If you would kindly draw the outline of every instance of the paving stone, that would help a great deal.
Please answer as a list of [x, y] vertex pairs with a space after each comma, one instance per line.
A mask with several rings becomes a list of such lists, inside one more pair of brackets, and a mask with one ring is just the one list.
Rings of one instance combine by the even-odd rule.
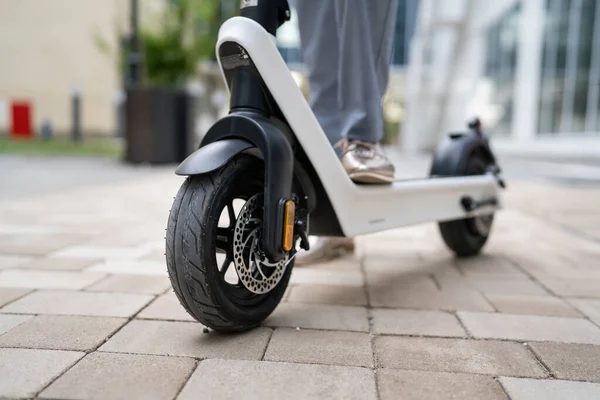
[[407, 292], [421, 292], [434, 293], [440, 290], [429, 274], [425, 274], [420, 271], [416, 272], [401, 272], [393, 271], [367, 270], [366, 275], [368, 287], [373, 294], [382, 293], [385, 295], [398, 291]]
[[373, 359], [369, 334], [364, 333], [332, 331], [300, 330], [285, 328], [278, 328], [274, 332], [264, 357], [265, 360], [303, 363], [309, 363], [354, 366], [373, 367]]
[[8, 288], [0, 288], [0, 307], [1, 307], [31, 292], [33, 290], [28, 289]]
[[4, 307], [1, 312], [11, 313], [38, 314], [71, 315], [121, 317], [130, 317], [151, 301], [153, 297], [148, 295], [111, 293], [103, 293], [60, 291], [38, 291], [30, 294]]
[[260, 360], [264, 352], [271, 333], [271, 328], [257, 328], [249, 332], [225, 335], [214, 332], [203, 333], [203, 327], [200, 323], [134, 320], [123, 328], [101, 347], [99, 351], [164, 355], [172, 355], [208, 358]]
[[529, 344], [546, 365], [554, 372], [555, 376], [562, 379], [591, 381], [600, 383], [600, 346], [580, 344], [544, 343], [539, 343], [535, 342]]
[[444, 248], [438, 234], [428, 237], [428, 240], [409, 240], [395, 239], [383, 240], [379, 239], [375, 240], [363, 240], [360, 247], [361, 255], [368, 256], [394, 256], [403, 257], [407, 255], [418, 254], [422, 252], [427, 253], [436, 252]]
[[482, 254], [477, 257], [472, 258], [458, 259], [456, 261], [457, 266], [465, 276], [475, 278], [497, 278], [526, 277], [526, 275], [508, 259], [502, 256], [489, 254]]
[[78, 245], [76, 246], [70, 246], [51, 254], [52, 257], [78, 258], [91, 259], [100, 258], [110, 260], [132, 260], [140, 257], [148, 251], [142, 248], [120, 247], [110, 247], [92, 246]]
[[441, 310], [446, 310], [450, 311], [459, 310], [482, 311], [493, 311], [493, 308], [481, 293], [467, 287], [451, 287], [439, 290], [433, 281], [429, 277], [401, 283], [390, 281], [383, 283], [379, 280], [376, 285], [369, 282], [368, 290], [370, 302], [373, 307], [412, 308], [418, 309]]
[[[142, 234], [134, 232], [124, 231], [118, 232], [120, 233], [105, 235], [107, 234], [97, 235], [86, 241], [81, 245], [95, 247], [136, 247], [148, 240], [148, 238], [152, 236], [151, 231]], [[155, 231], [153, 236], [160, 237], [164, 237], [164, 226], [163, 228]]]
[[545, 377], [546, 373], [525, 347], [519, 343], [495, 341], [467, 340], [440, 338], [422, 338], [387, 336], [380, 336], [374, 338], [376, 358], [380, 366], [386, 368], [428, 371], [474, 373], [478, 374], [535, 377]]
[[458, 373], [411, 371], [380, 369], [377, 373], [377, 381], [381, 400], [394, 400], [400, 398], [404, 400], [432, 400], [445, 399], [478, 400], [482, 399], [491, 400], [508, 400], [500, 384], [491, 377]]
[[449, 287], [458, 286], [469, 287], [471, 286], [469, 282], [465, 276], [455, 267], [449, 267], [438, 270], [432, 273], [432, 277], [436, 283], [437, 282], [440, 287]]
[[491, 278], [487, 279], [473, 278], [469, 280], [469, 284], [475, 288], [486, 294], [537, 295], [541, 296], [548, 295], [548, 292], [535, 282], [529, 279], [507, 279]]
[[295, 268], [291, 276], [290, 284], [296, 285], [303, 284], [342, 285], [363, 287], [364, 284], [362, 274], [359, 270], [347, 270], [341, 269], [331, 270], [315, 268], [301, 267], [303, 268]]
[[127, 319], [115, 318], [87, 317], [77, 316], [58, 316], [40, 315], [29, 319], [0, 337], [0, 347], [17, 347], [62, 350], [79, 350], [84, 351], [91, 350], [105, 341], [110, 335], [127, 322]]
[[158, 399], [173, 399], [191, 374], [195, 364], [195, 360], [189, 358], [107, 353], [96, 352], [88, 355], [43, 391], [40, 397], [45, 398], [76, 399]]
[[373, 329], [374, 333], [381, 334], [408, 335], [437, 336], [458, 337], [467, 335], [455, 316], [446, 312], [436, 311], [404, 310], [396, 309], [373, 309], [371, 312]]
[[296, 303], [329, 304], [334, 305], [363, 306], [367, 305], [367, 300], [365, 291], [363, 287], [328, 285], [299, 285], [288, 288], [290, 292], [285, 301]]
[[168, 276], [166, 262], [137, 261], [133, 260], [123, 261], [113, 261], [111, 260], [91, 266], [88, 271], [116, 274], [125, 274], [146, 275], [166, 277]]
[[[31, 236], [41, 235], [42, 236], [46, 236], [54, 234], [64, 233], [59, 227], [53, 226], [42, 226], [33, 224], [29, 225], [21, 223], [17, 224], [12, 224], [8, 225], [3, 223], [0, 227], [0, 235], [7, 235], [12, 236], [16, 235]], [[2, 215], [2, 221], [3, 220], [9, 215]], [[20, 218], [15, 220], [16, 221], [20, 221]]]
[[159, 297], [139, 314], [137, 318], [144, 319], [175, 320], [189, 321], [194, 322], [195, 320], [184, 308], [180, 303], [176, 296], [172, 291]]
[[80, 271], [98, 262], [98, 259], [73, 259], [69, 258], [47, 257], [45, 258], [39, 258], [18, 266], [19, 269], [48, 270], [59, 270]]
[[600, 278], [584, 279], [552, 278], [554, 279], [543, 278], [542, 283], [546, 286], [553, 292], [560, 296], [587, 297], [600, 298]]
[[594, 300], [596, 299], [569, 299], [569, 302], [578, 309], [585, 315], [597, 324], [600, 325], [600, 299]]
[[359, 307], [324, 305], [299, 304], [289, 303], [282, 303], [276, 309], [264, 322], [265, 326], [284, 327], [296, 327], [312, 329], [322, 329], [366, 332], [369, 330], [367, 312], [365, 308]]
[[39, 256], [48, 254], [85, 239], [85, 236], [69, 234], [53, 234], [51, 235], [17, 235], [7, 240], [0, 241], [0, 253], [14, 255]]
[[[0, 335], [2, 335], [7, 332], [21, 324], [33, 316], [27, 315], [16, 315], [0, 314]], [[1, 340], [2, 336], [0, 336], [0, 340]]]
[[459, 312], [458, 315], [468, 331], [475, 337], [482, 338], [490, 338], [531, 341], [551, 341], [571, 343], [577, 343], [600, 344], [600, 328], [583, 318], [550, 317], [546, 316], [515, 315], [511, 314]]
[[4, 270], [0, 272], [0, 287], [32, 288], [41, 289], [81, 289], [94, 283], [105, 277], [105, 274], [93, 272], [38, 271], [30, 270]]
[[[366, 270], [375, 271], [405, 272], [420, 271], [427, 267], [427, 263], [417, 252], [390, 257], [378, 256], [368, 256], [364, 258], [363, 263]], [[448, 264], [451, 264], [452, 260], [448, 260]]]
[[0, 270], [10, 268], [14, 268], [26, 263], [32, 259], [33, 258], [18, 256], [0, 255]]
[[486, 297], [494, 306], [498, 311], [503, 313], [552, 316], [577, 317], [582, 315], [562, 300], [558, 298], [549, 296], [506, 295], [496, 294], [487, 294]]
[[247, 361], [203, 360], [200, 364], [182, 391], [177, 400], [211, 399], [234, 400], [245, 398], [260, 399], [317, 400], [322, 399], [377, 400], [374, 375], [372, 370], [364, 368], [336, 366]]
[[88, 291], [115, 292], [127, 293], [150, 294], [160, 294], [166, 291], [171, 286], [168, 277], [140, 275], [112, 275], [101, 281], [86, 289]]
[[157, 249], [149, 251], [139, 258], [139, 260], [143, 261], [160, 262], [165, 262], [166, 258], [164, 247], [164, 241], [163, 239], [161, 249]]
[[591, 399], [596, 399], [600, 398], [600, 384], [596, 383], [565, 381], [567, 380], [548, 380], [524, 379], [505, 377], [500, 377], [500, 382], [512, 400], [528, 400], [533, 399], [556, 400]]
[[[360, 259], [354, 255], [344, 256], [345, 257], [336, 258], [330, 261], [322, 262], [311, 263], [308, 267], [310, 269], [323, 269], [331, 271], [332, 270], [360, 270]], [[297, 269], [305, 269], [305, 266]], [[295, 268], [294, 273], [297, 271]]]
[[19, 398], [31, 398], [78, 360], [86, 354], [81, 352], [28, 349], [22, 349], [0, 348], [0, 397]]

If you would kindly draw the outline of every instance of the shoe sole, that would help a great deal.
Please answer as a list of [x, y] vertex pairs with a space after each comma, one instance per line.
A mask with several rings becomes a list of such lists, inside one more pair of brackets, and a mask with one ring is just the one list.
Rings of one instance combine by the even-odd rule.
[[360, 172], [350, 173], [349, 176], [354, 182], [360, 183], [383, 184], [389, 184], [394, 182], [394, 176], [388, 176], [372, 172], [364, 171]]

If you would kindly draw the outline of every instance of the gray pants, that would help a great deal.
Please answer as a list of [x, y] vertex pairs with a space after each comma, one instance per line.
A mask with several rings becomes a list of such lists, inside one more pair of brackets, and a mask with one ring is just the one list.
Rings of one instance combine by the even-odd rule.
[[383, 118], [382, 101], [387, 85], [397, 11], [398, 0], [295, 0], [298, 16], [303, 60], [308, 72], [310, 87], [310, 105], [332, 144], [345, 137], [370, 142], [380, 141], [383, 136]]

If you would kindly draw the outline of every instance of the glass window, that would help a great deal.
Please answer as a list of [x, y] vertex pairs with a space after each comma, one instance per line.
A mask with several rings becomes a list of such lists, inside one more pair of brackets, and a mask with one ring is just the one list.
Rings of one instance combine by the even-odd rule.
[[600, 6], [596, 0], [547, 0], [545, 10], [545, 26], [541, 72], [540, 102], [538, 130], [540, 134], [578, 133], [597, 130], [598, 126], [593, 120], [597, 118], [596, 81], [600, 80], [598, 69], [600, 65], [600, 45], [599, 32]]
[[585, 130], [585, 123], [587, 107], [588, 93], [590, 86], [590, 79], [592, 52], [592, 41], [594, 34], [594, 28], [595, 10], [598, 5], [596, 0], [583, 0], [581, 7], [581, 12], [579, 29], [577, 29], [579, 36], [578, 44], [574, 50], [576, 53], [576, 75], [570, 79], [574, 79], [573, 118], [573, 122], [571, 130], [581, 132]]
[[557, 131], [561, 117], [562, 109], [562, 94], [564, 91], [564, 79], [566, 62], [566, 58], [568, 18], [568, 12], [571, 0], [547, 0], [542, 63], [542, 81], [540, 89], [540, 107], [539, 128], [540, 132], [552, 132]]
[[486, 128], [491, 134], [500, 135], [506, 135], [510, 133], [512, 128], [514, 95], [514, 84], [516, 72], [517, 50], [517, 41], [519, 29], [520, 2], [515, 7], [511, 9], [488, 28], [486, 40], [486, 54], [484, 70], [484, 80], [490, 88], [489, 109], [493, 110], [486, 120]]

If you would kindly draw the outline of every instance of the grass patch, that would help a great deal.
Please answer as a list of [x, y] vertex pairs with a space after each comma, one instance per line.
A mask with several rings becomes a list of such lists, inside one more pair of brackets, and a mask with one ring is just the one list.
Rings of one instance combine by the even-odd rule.
[[0, 153], [48, 155], [72, 155], [76, 156], [81, 155], [119, 157], [123, 154], [124, 144], [122, 140], [108, 137], [85, 138], [79, 143], [75, 143], [69, 138], [59, 137], [55, 137], [45, 142], [39, 138], [25, 139], [14, 139], [4, 136], [0, 136]]

